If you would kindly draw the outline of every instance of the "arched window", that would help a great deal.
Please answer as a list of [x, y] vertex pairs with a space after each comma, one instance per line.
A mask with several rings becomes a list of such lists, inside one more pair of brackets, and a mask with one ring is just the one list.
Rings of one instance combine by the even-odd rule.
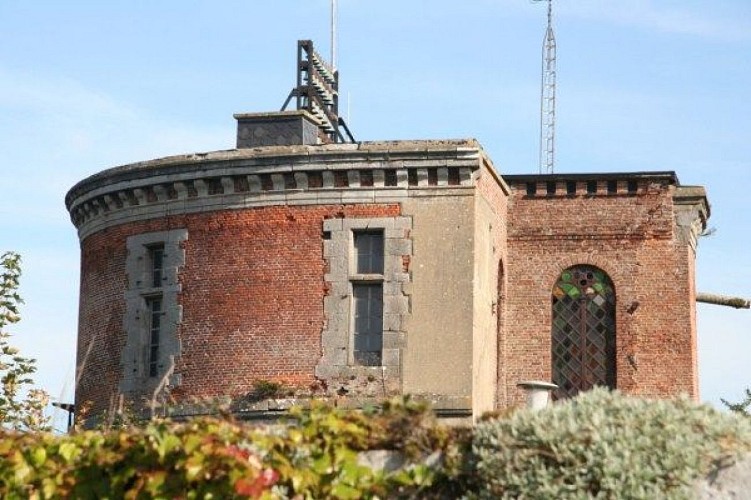
[[552, 297], [552, 381], [560, 387], [555, 393], [555, 397], [559, 399], [573, 396], [582, 391], [588, 390], [598, 385], [615, 388], [616, 380], [615, 343], [616, 339], [615, 306], [616, 298], [612, 282], [605, 272], [593, 266], [581, 265], [565, 269], [553, 288]]

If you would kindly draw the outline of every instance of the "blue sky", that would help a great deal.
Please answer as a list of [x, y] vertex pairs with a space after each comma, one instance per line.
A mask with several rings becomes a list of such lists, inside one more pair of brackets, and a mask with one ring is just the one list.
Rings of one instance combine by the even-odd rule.
[[[39, 361], [38, 382], [56, 398], [73, 398], [79, 259], [77, 236], [63, 205], [64, 194], [77, 181], [106, 167], [178, 153], [232, 148], [234, 141], [234, 112], [278, 110], [295, 81], [295, 40], [309, 37], [325, 55], [329, 51], [329, 0], [223, 1], [0, 1], [0, 169], [4, 191], [0, 201], [0, 250], [11, 249], [24, 254], [24, 319], [14, 330], [16, 344]], [[675, 170], [683, 183], [707, 186], [716, 234], [700, 241], [697, 283], [701, 291], [751, 296], [751, 268], [747, 260], [751, 231], [746, 189], [751, 188], [751, 103], [751, 2], [740, 0], [710, 2], [695, 0], [563, 0], [554, 5], [558, 47], [557, 172]], [[545, 6], [525, 0], [378, 0], [339, 0], [339, 68], [341, 73], [343, 110], [358, 140], [474, 137], [480, 140], [502, 173], [536, 173], [538, 156], [540, 51], [545, 25]], [[716, 404], [720, 397], [737, 401], [751, 381], [751, 312], [699, 304], [699, 362], [702, 399]]]

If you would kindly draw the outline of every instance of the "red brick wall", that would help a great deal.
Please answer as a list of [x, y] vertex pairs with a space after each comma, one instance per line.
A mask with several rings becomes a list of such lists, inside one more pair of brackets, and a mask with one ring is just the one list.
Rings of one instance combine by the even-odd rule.
[[495, 312], [495, 318], [498, 334], [496, 406], [502, 406], [507, 399], [506, 390], [507, 370], [508, 364], [505, 360], [507, 347], [505, 331], [506, 327], [506, 269], [508, 258], [507, 241], [508, 217], [507, 208], [509, 197], [489, 171], [482, 169], [481, 174], [477, 182], [477, 193], [486, 199], [489, 204], [495, 208], [495, 218], [493, 222], [493, 234], [496, 259], [494, 272], [496, 273], [495, 279], [497, 294]]
[[182, 373], [182, 385], [172, 393], [178, 396], [214, 397], [224, 395], [241, 395], [250, 391], [254, 380], [271, 380], [297, 386], [306, 386], [314, 381], [314, 368], [321, 354], [320, 339], [323, 324], [324, 264], [322, 253], [322, 220], [329, 217], [384, 217], [400, 215], [399, 205], [342, 205], [338, 206], [271, 207], [176, 216], [125, 224], [97, 232], [82, 242], [81, 290], [78, 365], [86, 364], [76, 391], [77, 404], [93, 401], [92, 412], [106, 409], [117, 395], [122, 372], [120, 357], [125, 344], [123, 321], [125, 309], [127, 238], [136, 234], [182, 228], [188, 229], [188, 239], [184, 244], [186, 259], [179, 278], [183, 288], [178, 300], [183, 307], [183, 321], [178, 333], [182, 342], [182, 356], [178, 359], [175, 373]]
[[[509, 208], [509, 254], [506, 269], [507, 273], [506, 360], [508, 405], [522, 403], [523, 396], [515, 384], [522, 380], [536, 379], [551, 380], [551, 293], [553, 285], [563, 270], [577, 264], [593, 264], [608, 273], [615, 286], [616, 298], [617, 387], [629, 393], [659, 397], [685, 392], [697, 398], [696, 347], [695, 340], [693, 254], [691, 249], [674, 238], [672, 198], [674, 186], [653, 184], [638, 195], [621, 194], [589, 196], [544, 195], [526, 196], [524, 185], [516, 186]], [[638, 302], [638, 307], [631, 313], [626, 310]]]

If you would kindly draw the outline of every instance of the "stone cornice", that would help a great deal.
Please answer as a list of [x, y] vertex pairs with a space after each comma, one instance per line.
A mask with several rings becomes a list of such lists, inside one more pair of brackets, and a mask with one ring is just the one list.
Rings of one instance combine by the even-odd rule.
[[707, 199], [705, 189], [700, 186], [679, 186], [676, 190], [673, 196], [675, 218], [676, 232], [679, 239], [690, 246], [695, 252], [698, 242], [698, 238], [707, 227], [707, 221], [710, 215], [710, 206]]
[[453, 140], [449, 141], [403, 141], [317, 146], [277, 146], [176, 156], [131, 164], [103, 171], [76, 184], [66, 196], [66, 205], [81, 238], [110, 226], [127, 222], [177, 214], [284, 204], [297, 205], [357, 203], [395, 203], [411, 196], [467, 194], [473, 183], [473, 174], [487, 157], [475, 140]]

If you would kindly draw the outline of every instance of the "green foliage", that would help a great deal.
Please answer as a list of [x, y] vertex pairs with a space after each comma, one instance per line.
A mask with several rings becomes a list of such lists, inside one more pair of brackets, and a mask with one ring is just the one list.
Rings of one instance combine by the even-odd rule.
[[[67, 498], [87, 499], [112, 498], [293, 498], [298, 499], [423, 498], [684, 498], [692, 481], [751, 447], [751, 420], [697, 405], [686, 399], [659, 402], [633, 398], [596, 389], [536, 414], [525, 410], [477, 425], [472, 436], [471, 430], [439, 427], [425, 405], [404, 397], [362, 411], [344, 410], [311, 400], [310, 408], [294, 408], [287, 422], [261, 428], [221, 419], [198, 419], [183, 423], [152, 421], [143, 426], [84, 432], [58, 437], [45, 433], [0, 432], [0, 498], [18, 499]], [[374, 471], [362, 458], [371, 450], [391, 450], [400, 466]]]
[[425, 431], [417, 441], [409, 445], [389, 434], [400, 422], [432, 419], [429, 413], [408, 402], [394, 401], [368, 413], [342, 410], [315, 403], [309, 410], [294, 409], [288, 424], [259, 428], [219, 419], [199, 419], [184, 423], [154, 421], [145, 426], [99, 431], [89, 431], [58, 437], [43, 433], [33, 434], [9, 433], [0, 436], [0, 498], [280, 498], [391, 498], [425, 496], [436, 487], [442, 469], [421, 463], [422, 456], [407, 461], [404, 467], [394, 472], [375, 471], [359, 462], [358, 452], [376, 446], [387, 446], [400, 451], [414, 446], [421, 453], [433, 452], [435, 447], [447, 447], [448, 441], [442, 434]]
[[36, 370], [35, 360], [20, 355], [18, 349], [10, 344], [10, 335], [6, 330], [8, 325], [16, 323], [20, 320], [19, 305], [23, 302], [17, 291], [21, 274], [20, 256], [12, 252], [7, 252], [0, 256], [0, 427], [22, 430], [48, 430], [49, 424], [43, 412], [48, 403], [49, 399], [45, 392], [31, 387], [33, 383], [31, 376]]
[[[425, 458], [438, 450], [445, 456], [456, 456], [450, 433], [447, 429], [436, 425], [434, 418], [426, 405], [412, 401], [408, 398], [397, 398], [362, 412], [334, 408], [313, 400], [309, 409], [295, 408], [291, 411], [290, 424], [283, 433], [257, 435], [253, 448], [281, 474], [279, 483], [288, 492], [292, 492], [305, 498], [389, 498], [425, 496], [444, 487], [450, 480], [445, 467], [432, 467], [424, 462]], [[358, 452], [375, 449], [399, 451], [406, 460], [405, 466], [391, 474], [373, 470], [358, 461]]]
[[284, 394], [284, 388], [282, 384], [276, 382], [265, 380], [256, 380], [253, 384], [253, 390], [247, 396], [248, 401], [262, 401], [262, 400], [280, 397]]
[[478, 481], [477, 491], [480, 498], [657, 498], [684, 498], [691, 481], [742, 451], [751, 449], [751, 422], [733, 415], [725, 414], [685, 399], [655, 401], [626, 397], [617, 392], [596, 389], [537, 413], [519, 411], [506, 420], [488, 421], [477, 426], [473, 443]]
[[729, 409], [734, 412], [747, 416], [751, 416], [751, 389], [746, 389], [745, 392], [746, 394], [744, 400], [738, 403], [731, 403], [724, 399], [721, 399], [722, 403]]
[[62, 437], [55, 437], [49, 434], [9, 434], [0, 439], [0, 495], [4, 498], [70, 498], [85, 499], [118, 498], [273, 498], [272, 489], [278, 478], [278, 473], [263, 465], [246, 447], [252, 436], [251, 430], [228, 422], [213, 420], [197, 420], [184, 424], [154, 422], [143, 428], [122, 429], [110, 432], [90, 431]]

